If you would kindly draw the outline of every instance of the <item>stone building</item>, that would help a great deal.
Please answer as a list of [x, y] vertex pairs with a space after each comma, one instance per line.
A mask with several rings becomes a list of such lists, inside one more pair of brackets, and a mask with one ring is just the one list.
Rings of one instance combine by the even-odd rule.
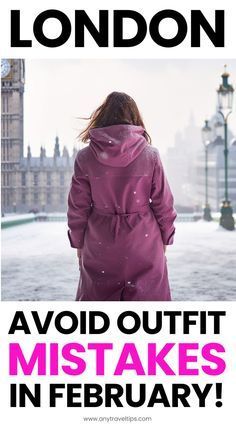
[[[191, 117], [188, 126], [180, 133], [176, 134], [174, 146], [168, 149], [165, 160], [166, 168], [169, 181], [174, 194], [176, 207], [179, 212], [192, 209], [197, 211], [201, 210], [205, 203], [205, 153], [201, 137], [201, 128], [195, 125], [193, 117]], [[225, 183], [224, 164], [224, 129], [218, 113], [215, 113], [208, 122], [212, 130], [211, 142], [208, 148], [208, 180], [209, 202], [213, 211], [219, 211], [221, 204], [224, 199], [224, 187]], [[228, 172], [228, 179], [229, 197], [235, 212], [236, 208], [236, 142], [233, 134], [229, 126], [228, 130], [229, 150], [228, 163], [229, 167]]]
[[39, 157], [32, 157], [30, 147], [28, 146], [27, 157], [24, 157], [24, 107], [23, 102], [25, 79], [25, 63], [23, 59], [2, 59], [1, 64], [1, 100], [2, 104], [1, 113], [1, 167], [2, 207], [2, 213], [8, 213], [15, 212], [20, 213], [32, 211], [61, 212], [65, 212], [67, 208], [67, 196], [72, 176], [74, 159], [76, 154], [75, 148], [71, 157], [66, 147], [60, 152], [59, 138], [56, 137], [53, 157], [47, 157], [46, 151], [42, 146]]
[[193, 114], [191, 114], [187, 126], [182, 131], [175, 134], [174, 146], [168, 148], [165, 158], [165, 166], [169, 182], [174, 195], [176, 207], [179, 212], [189, 209], [194, 209], [197, 204], [197, 199], [195, 179], [195, 169], [194, 162], [201, 143], [199, 140], [199, 136], [201, 129], [196, 125]]
[[[214, 211], [219, 211], [221, 204], [225, 197], [224, 194], [225, 181], [224, 158], [224, 141], [221, 135], [217, 135], [215, 139], [208, 145], [208, 194], [210, 207]], [[229, 198], [234, 211], [236, 210], [236, 140], [233, 139], [230, 144], [229, 148], [228, 165], [228, 188]], [[196, 162], [197, 176], [197, 182], [196, 180], [199, 201], [204, 205], [205, 200], [205, 155], [203, 150], [198, 154]]]

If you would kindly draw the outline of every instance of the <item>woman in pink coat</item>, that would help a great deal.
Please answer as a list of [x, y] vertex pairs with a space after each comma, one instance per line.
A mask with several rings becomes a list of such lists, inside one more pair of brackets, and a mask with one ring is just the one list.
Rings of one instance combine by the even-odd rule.
[[71, 186], [68, 199], [68, 234], [71, 246], [77, 249], [80, 266], [80, 279], [76, 299], [82, 301], [164, 301], [171, 300], [165, 253], [166, 245], [173, 244], [175, 212], [173, 205], [173, 197], [169, 187], [157, 149], [153, 148], [136, 104], [131, 97], [123, 93], [112, 92], [105, 101], [91, 116], [88, 126], [80, 135], [83, 142], [89, 142], [88, 146], [78, 152], [75, 162]]

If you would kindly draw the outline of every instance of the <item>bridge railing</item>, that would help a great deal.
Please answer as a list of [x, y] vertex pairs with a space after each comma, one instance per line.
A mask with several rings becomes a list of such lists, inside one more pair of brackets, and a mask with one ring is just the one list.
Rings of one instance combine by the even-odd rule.
[[2, 217], [1, 222], [1, 227], [2, 229], [18, 225], [20, 225], [33, 222], [35, 221], [35, 214], [31, 213], [27, 214], [10, 214], [6, 216]]
[[[37, 222], [45, 222], [49, 221], [52, 222], [67, 221], [67, 213], [52, 213], [40, 212], [42, 213], [16, 214], [10, 214], [6, 216], [2, 217], [1, 224], [1, 228], [3, 229], [14, 226], [28, 223]], [[196, 222], [202, 219], [202, 215], [201, 211], [196, 213], [178, 213], [177, 218], [177, 222]], [[220, 215], [219, 211], [215, 213], [212, 213], [213, 221], [219, 222]], [[236, 214], [234, 214], [235, 218], [236, 220]]]

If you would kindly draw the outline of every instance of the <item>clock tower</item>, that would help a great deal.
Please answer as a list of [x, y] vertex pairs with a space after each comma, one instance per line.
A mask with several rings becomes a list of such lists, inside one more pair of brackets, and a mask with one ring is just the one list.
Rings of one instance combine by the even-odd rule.
[[1, 66], [1, 144], [2, 176], [2, 210], [10, 210], [14, 211], [14, 206], [16, 201], [17, 191], [17, 179], [16, 177], [20, 162], [23, 157], [23, 101], [25, 77], [25, 64], [23, 59], [1, 59]]

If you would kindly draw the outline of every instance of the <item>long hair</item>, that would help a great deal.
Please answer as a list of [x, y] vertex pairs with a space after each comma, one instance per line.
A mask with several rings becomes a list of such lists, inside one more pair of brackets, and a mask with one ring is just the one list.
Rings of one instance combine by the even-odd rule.
[[85, 129], [80, 133], [78, 137], [82, 142], [87, 143], [89, 142], [89, 130], [93, 128], [97, 128], [120, 124], [127, 124], [141, 126], [145, 129], [144, 136], [146, 138], [147, 142], [151, 144], [151, 139], [145, 128], [144, 123], [136, 103], [135, 102], [132, 97], [122, 92], [113, 92], [108, 95], [103, 103], [93, 112], [89, 118], [83, 118], [85, 119], [89, 119], [89, 122]]

